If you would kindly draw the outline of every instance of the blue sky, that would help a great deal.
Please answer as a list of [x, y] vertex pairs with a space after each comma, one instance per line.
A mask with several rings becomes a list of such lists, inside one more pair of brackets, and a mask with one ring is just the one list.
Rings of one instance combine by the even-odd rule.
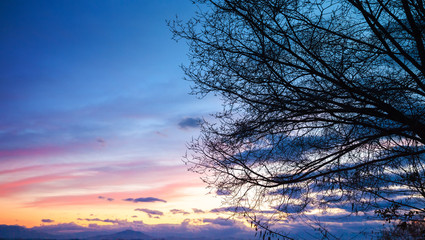
[[163, 101], [167, 98], [176, 98], [183, 102], [187, 98], [188, 84], [181, 80], [182, 74], [178, 66], [186, 60], [185, 53], [186, 49], [185, 44], [178, 44], [171, 40], [171, 35], [166, 26], [165, 19], [171, 19], [177, 14], [188, 17], [193, 11], [192, 5], [185, 1], [50, 1], [3, 1], [1, 19], [2, 23], [1, 34], [2, 69], [1, 73], [3, 86], [1, 93], [4, 99], [1, 110], [7, 111], [12, 119], [26, 117], [33, 114], [57, 111], [66, 111], [103, 103], [121, 98], [135, 98], [147, 101], [157, 100]]
[[[188, 197], [209, 199], [198, 207], [216, 208], [220, 201], [210, 196], [198, 175], [188, 173], [181, 159], [186, 150], [185, 143], [198, 133], [197, 121], [218, 109], [218, 99], [210, 98], [200, 100], [190, 94], [190, 83], [183, 80], [183, 73], [179, 66], [186, 62], [187, 45], [183, 42], [175, 43], [165, 21], [172, 20], [177, 15], [184, 20], [194, 14], [194, 6], [188, 1], [1, 1], [1, 5], [0, 72], [0, 110], [3, 114], [0, 123], [0, 175], [1, 203], [9, 210], [0, 218], [1, 223], [35, 226], [57, 215], [64, 219], [52, 219], [54, 223], [70, 222], [92, 216], [94, 211], [106, 217], [125, 218], [96, 207], [100, 200], [98, 196], [120, 200], [101, 203], [114, 204], [133, 213], [135, 208], [121, 199], [130, 198], [165, 198], [169, 209], [190, 206]], [[161, 222], [178, 222], [184, 220], [172, 216]], [[83, 206], [89, 210], [74, 211]], [[53, 215], [44, 216], [45, 211]]]
[[[24, 140], [28, 146], [42, 142], [78, 141], [82, 138], [96, 138], [109, 137], [130, 127], [127, 119], [136, 118], [144, 118], [156, 123], [156, 127], [175, 124], [184, 117], [198, 117], [210, 111], [209, 103], [204, 100], [204, 105], [194, 97], [187, 94], [190, 90], [188, 81], [182, 81], [183, 75], [178, 65], [186, 62], [186, 44], [172, 41], [171, 34], [166, 25], [166, 19], [173, 19], [176, 14], [184, 18], [193, 14], [194, 8], [189, 1], [3, 1], [1, 19], [2, 23], [0, 45], [2, 67], [0, 73], [2, 84], [0, 110], [5, 113], [1, 121], [3, 137], [9, 147], [21, 147]], [[9, 134], [13, 129], [15, 134]], [[140, 126], [146, 128], [145, 123]]]

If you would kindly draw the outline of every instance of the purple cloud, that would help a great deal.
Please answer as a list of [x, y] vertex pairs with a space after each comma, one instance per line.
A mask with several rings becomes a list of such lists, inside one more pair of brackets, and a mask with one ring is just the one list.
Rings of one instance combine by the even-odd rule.
[[58, 234], [58, 233], [74, 231], [83, 231], [87, 229], [87, 228], [84, 227], [76, 224], [77, 223], [60, 223], [62, 224], [48, 225], [44, 225], [32, 228], [32, 229], [36, 230], [40, 230], [46, 232]]
[[137, 203], [140, 202], [162, 202], [166, 203], [166, 201], [165, 200], [153, 197], [148, 197], [144, 198], [143, 197], [139, 198], [132, 198], [122, 199], [125, 201], [129, 201]]
[[[139, 211], [147, 213], [150, 218], [155, 217], [162, 216], [163, 214], [163, 212], [157, 210], [153, 210], [144, 208], [138, 208], [136, 209], [135, 210], [135, 211]], [[157, 216], [154, 216], [155, 215]]]
[[247, 211], [251, 211], [251, 209], [234, 206], [229, 207], [215, 208], [210, 210], [211, 213], [217, 213], [226, 212], [230, 212], [239, 213]]
[[172, 209], [169, 211], [173, 214], [181, 214], [185, 215], [190, 214], [189, 212], [179, 209]]
[[51, 219], [50, 219], [42, 219], [41, 221], [44, 223], [51, 223], [55, 221]]
[[109, 198], [102, 196], [98, 196], [99, 199], [104, 199], [108, 201], [113, 201], [114, 199], [113, 198]]
[[205, 213], [203, 210], [195, 208], [192, 208], [193, 212], [196, 213]]
[[216, 192], [217, 195], [229, 195], [232, 193], [230, 191], [222, 189], [218, 189]]
[[121, 222], [120, 220], [103, 219], [95, 218], [89, 218], [81, 219], [83, 218], [79, 218], [76, 220], [85, 221], [95, 221], [109, 223], [117, 224]]

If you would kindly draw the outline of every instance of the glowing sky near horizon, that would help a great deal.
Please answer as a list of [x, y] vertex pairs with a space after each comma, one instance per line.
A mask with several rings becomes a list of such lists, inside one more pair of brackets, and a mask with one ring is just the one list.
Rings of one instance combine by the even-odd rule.
[[219, 101], [213, 98], [199, 99], [190, 95], [190, 82], [184, 81], [179, 65], [186, 62], [187, 47], [184, 42], [175, 43], [165, 21], [176, 16], [187, 20], [196, 11], [189, 1], [76, 1], [66, 0], [61, 1], [1, 1], [0, 56], [0, 99], [0, 209], [0, 224], [17, 224], [29, 227], [45, 224], [75, 223], [86, 226], [91, 223], [106, 224], [95, 219], [113, 219], [125, 221], [142, 221], [149, 224], [166, 223], [180, 223], [185, 219], [197, 219], [210, 216], [209, 210], [220, 207], [221, 199], [207, 190], [197, 174], [189, 172], [181, 160], [186, 150], [186, 143], [200, 131], [193, 122], [219, 110]]

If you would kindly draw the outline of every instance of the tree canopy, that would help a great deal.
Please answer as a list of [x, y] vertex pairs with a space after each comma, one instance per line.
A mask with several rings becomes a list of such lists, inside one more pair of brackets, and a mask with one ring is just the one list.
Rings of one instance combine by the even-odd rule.
[[[215, 115], [216, 121], [202, 123], [201, 136], [189, 144], [190, 153], [187, 160], [192, 163], [192, 170], [203, 174], [203, 179], [212, 187], [224, 193], [228, 204], [241, 207], [261, 227], [269, 228], [267, 224], [263, 225], [252, 214], [274, 213], [274, 219], [286, 219], [312, 209], [338, 207], [350, 212], [375, 211], [383, 217], [415, 217], [425, 213], [425, 46], [425, 9], [423, 0], [198, 0], [202, 6], [196, 16], [187, 22], [173, 21], [170, 26], [176, 37], [186, 39], [189, 45], [191, 63], [183, 68], [189, 80], [193, 81], [193, 93], [202, 95], [215, 94], [223, 98], [223, 110]], [[384, 214], [396, 209], [391, 216]]]

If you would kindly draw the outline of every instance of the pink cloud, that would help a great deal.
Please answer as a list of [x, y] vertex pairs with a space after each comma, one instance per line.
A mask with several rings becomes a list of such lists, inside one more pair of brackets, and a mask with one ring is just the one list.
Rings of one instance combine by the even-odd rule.
[[34, 187], [34, 185], [43, 183], [47, 182], [51, 182], [66, 179], [71, 179], [76, 177], [74, 176], [73, 176], [51, 175], [43, 175], [45, 176], [40, 176], [27, 178], [16, 181], [9, 182], [1, 184], [0, 185], [0, 196], [4, 197], [5, 196], [12, 195], [12, 194], [24, 191], [30, 188]]
[[40, 198], [34, 201], [30, 202], [25, 205], [28, 207], [46, 207], [48, 208], [54, 206], [64, 206], [87, 205], [94, 205], [98, 206], [103, 205], [109, 205], [112, 203], [109, 201], [104, 201], [98, 198], [98, 194], [88, 194], [86, 195], [79, 195], [75, 196], [75, 195], [60, 196], [48, 197]]
[[[69, 195], [49, 197], [38, 198], [37, 200], [27, 203], [26, 206], [31, 207], [41, 207], [64, 206], [89, 205], [98, 205], [125, 204], [129, 205], [138, 206], [138, 203], [126, 201], [123, 200], [128, 198], [149, 197], [155, 197], [163, 199], [167, 201], [176, 198], [182, 197], [181, 193], [183, 188], [191, 187], [202, 186], [201, 183], [191, 182], [183, 182], [165, 185], [158, 188], [140, 191], [112, 192], [107, 192], [90, 194], [80, 195]], [[106, 201], [103, 199], [99, 198], [99, 196], [115, 199], [115, 201]], [[153, 203], [156, 204], [165, 204], [161, 202], [162, 203]]]
[[[83, 184], [87, 187], [94, 188], [103, 189], [107, 186], [113, 188], [119, 188], [121, 185], [124, 189], [127, 185], [151, 186], [180, 185], [183, 187], [195, 184], [197, 186], [205, 185], [199, 180], [199, 176], [192, 173], [188, 173], [185, 166], [157, 166], [143, 162], [132, 162], [122, 163], [107, 162], [103, 163], [97, 163], [90, 166], [84, 166], [84, 162], [79, 168], [74, 170], [74, 173], [81, 175], [74, 181], [68, 182], [66, 186], [61, 186], [61, 191], [65, 188], [71, 189], [78, 188]], [[140, 196], [126, 196], [136, 198]], [[103, 196], [101, 191], [99, 194]], [[82, 173], [87, 172], [87, 174]]]
[[0, 170], [0, 175], [3, 174], [12, 174], [24, 172], [27, 172], [38, 171], [45, 167], [41, 165], [35, 165], [37, 166], [33, 166], [21, 167], [12, 169]]
[[[0, 184], [0, 196], [5, 197], [20, 195], [27, 206], [36, 207], [63, 206], [69, 205], [130, 204], [137, 204], [137, 203], [122, 201], [122, 199], [133, 198], [154, 197], [169, 201], [176, 198], [185, 197], [181, 194], [185, 188], [194, 187], [205, 187], [204, 183], [200, 180], [198, 175], [187, 172], [186, 166], [182, 165], [174, 166], [159, 166], [152, 162], [141, 160], [134, 161], [120, 162], [116, 161], [67, 163], [63, 164], [60, 163], [28, 166], [2, 170], [0, 174], [9, 174], [15, 180]], [[66, 194], [82, 188], [81, 185], [86, 189], [96, 189], [80, 195]], [[56, 196], [45, 196], [35, 199], [33, 194], [38, 192], [50, 193], [55, 193]], [[150, 188], [139, 191], [131, 189], [138, 186], [150, 186]], [[115, 199], [115, 201], [106, 201], [98, 198], [102, 196], [108, 199]], [[118, 192], [116, 190], [121, 188], [126, 190]], [[48, 184], [48, 192], [46, 192], [46, 184]], [[45, 174], [42, 176], [37, 176], [41, 173]]]
[[29, 166], [25, 166], [6, 169], [4, 170], [0, 170], [0, 174], [11, 174], [15, 175], [24, 174], [38, 173], [41, 172], [46, 173], [47, 169], [49, 172], [61, 170], [65, 170], [69, 171], [69, 170], [81, 167], [84, 164], [80, 163], [58, 163], [56, 164], [38, 164]]

